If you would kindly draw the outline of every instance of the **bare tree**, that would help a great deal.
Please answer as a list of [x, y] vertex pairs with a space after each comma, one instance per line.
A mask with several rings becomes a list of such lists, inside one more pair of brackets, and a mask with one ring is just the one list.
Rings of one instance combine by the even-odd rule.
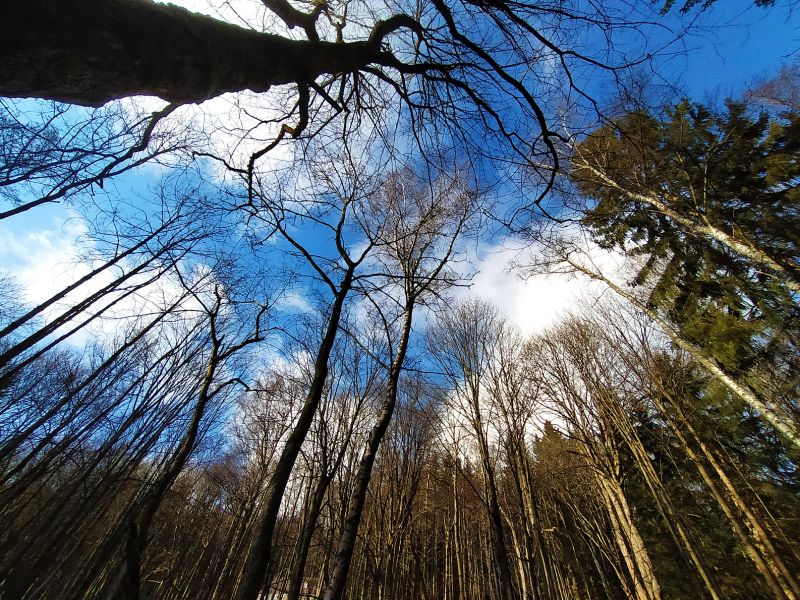
[[477, 442], [481, 466], [486, 484], [486, 511], [490, 521], [493, 541], [494, 561], [498, 571], [501, 597], [514, 598], [519, 596], [512, 575], [504, 518], [501, 510], [496, 469], [490, 446], [490, 424], [487, 420], [484, 396], [489, 377], [489, 373], [499, 339], [503, 336], [505, 324], [496, 308], [486, 303], [472, 301], [461, 305], [458, 309], [443, 313], [428, 336], [430, 351], [460, 401], [464, 403], [464, 415]]
[[[432, 182], [430, 188], [406, 171], [392, 176], [370, 202], [370, 219], [376, 228], [382, 228], [382, 237], [378, 238], [376, 258], [382, 269], [381, 293], [397, 306], [382, 307], [380, 300], [372, 297], [371, 302], [379, 316], [390, 362], [385, 367], [388, 371], [384, 401], [368, 437], [360, 459], [344, 529], [339, 542], [333, 573], [323, 596], [324, 600], [339, 600], [343, 597], [372, 471], [379, 448], [392, 419], [397, 402], [400, 380], [409, 346], [415, 308], [429, 296], [452, 284], [457, 276], [447, 271], [461, 233], [474, 213], [474, 194], [465, 188], [462, 180]], [[399, 321], [399, 331], [394, 331], [394, 318]]]
[[[259, 145], [243, 166], [227, 165], [252, 177], [258, 161], [284, 139], [315, 135], [333, 121], [351, 114], [374, 124], [388, 118], [402, 135], [435, 162], [439, 150], [446, 156], [462, 154], [477, 162], [492, 163], [505, 174], [521, 165], [530, 166], [547, 185], [529, 190], [533, 199], [541, 198], [552, 183], [558, 159], [554, 142], [560, 137], [548, 123], [554, 108], [563, 98], [592, 108], [595, 103], [575, 74], [584, 66], [615, 78], [620, 70], [648, 59], [648, 30], [659, 27], [651, 10], [574, 4], [548, 5], [436, 0], [425, 7], [409, 3], [379, 5], [321, 4], [306, 10], [284, 0], [263, 0], [265, 20], [287, 35], [267, 33], [235, 12], [240, 26], [150, 0], [99, 0], [55, 4], [46, 0], [4, 3], [0, 19], [3, 24], [0, 94], [15, 97], [38, 97], [98, 107], [109, 100], [149, 94], [176, 104], [197, 103], [230, 92], [250, 90], [263, 97], [279, 97], [278, 116], [258, 117], [241, 135]], [[583, 39], [612, 39], [617, 31], [626, 38], [624, 47], [590, 48]], [[270, 130], [266, 140], [257, 128]], [[485, 176], [498, 172], [486, 167]]]
[[162, 161], [172, 167], [179, 166], [181, 153], [199, 140], [190, 131], [192, 123], [172, 121], [167, 128], [162, 122], [178, 107], [172, 104], [151, 114], [134, 106], [115, 105], [89, 110], [53, 102], [37, 102], [1, 99], [0, 106], [0, 197], [13, 206], [0, 212], [0, 219], [6, 219], [43, 205], [74, 197], [81, 192], [103, 189], [108, 181], [148, 163]]

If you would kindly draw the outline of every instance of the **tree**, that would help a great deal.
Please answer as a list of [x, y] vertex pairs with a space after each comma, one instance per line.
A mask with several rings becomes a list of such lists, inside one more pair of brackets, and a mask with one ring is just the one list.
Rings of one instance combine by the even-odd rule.
[[[381, 191], [370, 203], [370, 215], [376, 229], [382, 230], [382, 236], [376, 241], [379, 248], [376, 258], [381, 267], [383, 282], [379, 287], [384, 297], [397, 306], [382, 307], [379, 298], [370, 298], [383, 325], [388, 354], [385, 398], [360, 458], [350, 505], [336, 555], [336, 559], [331, 579], [322, 597], [326, 600], [340, 600], [343, 596], [374, 463], [384, 436], [391, 422], [397, 402], [401, 377], [410, 342], [415, 308], [426, 301], [426, 296], [442, 293], [458, 276], [448, 272], [460, 235], [475, 211], [474, 194], [465, 188], [461, 180], [435, 182], [429, 187], [409, 172], [391, 175]], [[399, 312], [399, 332], [395, 330], [393, 312]]]
[[[582, 66], [605, 70], [613, 76], [622, 67], [647, 59], [645, 30], [653, 25], [644, 13], [639, 20], [624, 12], [578, 4], [558, 6], [436, 0], [427, 6], [388, 3], [383, 6], [320, 3], [307, 12], [284, 0], [264, 0], [263, 4], [276, 31], [286, 30], [286, 37], [249, 27], [242, 27], [150, 0], [101, 0], [62, 2], [38, 0], [7, 2], [2, 8], [0, 95], [44, 98], [93, 106], [136, 95], [154, 95], [175, 104], [198, 103], [224, 93], [250, 90], [265, 98], [279, 99], [277, 117], [255, 102], [256, 127], [270, 128], [267, 142], [249, 126], [242, 132], [259, 146], [243, 163], [226, 165], [252, 179], [258, 160], [285, 138], [313, 137], [330, 123], [350, 115], [377, 125], [386, 121], [434, 162], [453, 155], [473, 161], [486, 177], [508, 176], [508, 164], [532, 167], [546, 183], [551, 182], [558, 162], [554, 141], [559, 137], [548, 124], [550, 98], [570, 88], [591, 106], [591, 99], [571, 73]], [[578, 30], [587, 30], [595, 40], [618, 29], [626, 34], [626, 47], [633, 57], [614, 47], [597, 52], [582, 47]]]
[[491, 424], [487, 418], [484, 402], [484, 389], [488, 384], [488, 375], [498, 347], [507, 327], [495, 307], [487, 303], [472, 301], [461, 305], [458, 309], [441, 315], [435, 327], [428, 334], [428, 346], [434, 359], [457, 397], [465, 418], [477, 442], [480, 461], [486, 485], [486, 510], [491, 526], [494, 558], [499, 578], [501, 596], [505, 598], [518, 598], [518, 591], [513, 578], [504, 520], [500, 504], [497, 471], [490, 447]]
[[102, 190], [106, 182], [149, 162], [164, 160], [177, 167], [183, 152], [198, 141], [190, 132], [192, 124], [173, 122], [166, 128], [162, 123], [178, 106], [173, 104], [152, 113], [118, 103], [89, 111], [56, 102], [38, 103], [1, 99], [0, 105], [0, 197], [14, 206], [0, 213], [0, 220], [15, 216], [34, 208], [75, 196], [94, 187]]
[[785, 110], [796, 112], [800, 109], [800, 64], [784, 64], [776, 76], [758, 81], [745, 94], [745, 100], [751, 102], [780, 111]]
[[192, 294], [207, 315], [210, 343], [210, 350], [191, 416], [174, 452], [161, 468], [159, 473], [141, 492], [136, 500], [136, 507], [128, 522], [128, 532], [125, 563], [118, 582], [111, 589], [111, 595], [137, 600], [141, 597], [141, 565], [142, 555], [148, 543], [151, 525], [166, 495], [185, 467], [198, 442], [201, 433], [200, 428], [208, 407], [216, 395], [233, 383], [238, 383], [235, 379], [219, 382], [221, 372], [233, 356], [250, 345], [263, 341], [264, 337], [263, 318], [267, 311], [267, 305], [262, 306], [254, 319], [254, 330], [241, 339], [225, 343], [225, 330], [220, 314], [223, 307], [223, 294], [219, 285], [214, 285], [212, 302], [205, 301], [196, 294]]
[[590, 267], [584, 264], [574, 255], [573, 250], [568, 250], [562, 246], [556, 250], [557, 256], [556, 263], [560, 265], [560, 273], [579, 273], [606, 285], [617, 294], [650, 318], [669, 338], [675, 345], [683, 350], [717, 379], [719, 383], [754, 409], [782, 436], [794, 447], [800, 447], [800, 435], [796, 424], [780, 405], [776, 405], [773, 400], [765, 399], [750, 386], [743, 382], [728, 370], [702, 347], [691, 342], [681, 335], [677, 328], [657, 310], [648, 306], [647, 302], [625, 287], [603, 274], [594, 266]]
[[791, 110], [773, 117], [766, 113], [751, 114], [744, 104], [728, 101], [726, 112], [719, 113], [684, 100], [660, 118], [638, 110], [601, 129], [576, 146], [570, 176], [588, 203], [581, 209], [582, 221], [603, 248], [618, 250], [641, 261], [632, 283], [647, 288], [647, 298], [639, 303], [677, 341], [740, 395], [745, 394], [788, 439], [796, 439], [796, 378], [799, 268], [796, 186], [791, 183], [797, 177], [798, 116]]
[[[624, 311], [621, 317], [603, 317], [602, 335], [613, 345], [627, 372], [635, 374], [637, 390], [647, 389], [647, 399], [675, 437], [680, 455], [690, 458], [690, 467], [696, 470], [726, 517], [729, 525], [739, 539], [746, 554], [766, 581], [774, 597], [792, 597], [796, 595], [791, 566], [784, 563], [792, 560], [790, 550], [778, 550], [786, 536], [774, 516], [761, 511], [766, 501], [755, 490], [766, 486], [734, 480], [731, 476], [735, 469], [741, 476], [748, 467], [731, 465], [732, 454], [718, 450], [721, 444], [731, 447], [743, 441], [741, 428], [748, 419], [735, 404], [728, 410], [722, 410], [723, 406], [709, 407], [714, 413], [713, 431], [706, 430], [700, 419], [709, 408], [708, 403], [715, 400], [721, 404], [724, 400], [709, 398], [714, 395], [711, 389], [701, 391], [696, 387], [704, 383], [693, 379], [694, 364], [680, 352], [672, 354], [657, 345], [652, 323], [641, 316], [631, 319], [630, 310], [618, 307], [610, 312]], [[760, 452], [755, 441], [747, 452], [751, 460]], [[760, 468], [770, 469], [768, 458]], [[747, 498], [747, 488], [756, 496]]]
[[671, 258], [673, 262], [685, 262], [686, 273], [699, 270], [700, 256], [691, 256], [687, 247], [681, 256], [679, 242], [686, 234], [694, 240], [721, 247], [707, 259], [724, 265], [726, 251], [740, 257], [795, 294], [800, 290], [800, 273], [795, 211], [796, 193], [790, 183], [798, 174], [792, 158], [798, 151], [798, 115], [790, 111], [781, 118], [770, 119], [768, 114], [748, 115], [745, 105], [729, 101], [725, 114], [716, 114], [704, 106], [683, 102], [668, 112], [664, 121], [638, 110], [593, 133], [575, 147], [571, 174], [581, 192], [596, 201], [584, 219], [607, 247], [617, 246], [628, 240], [645, 242], [636, 253], [659, 259]]
[[591, 330], [579, 323], [565, 322], [539, 340], [536, 349], [539, 366], [554, 412], [568, 424], [570, 433], [578, 443], [578, 449], [592, 467], [603, 503], [611, 524], [618, 560], [625, 567], [621, 581], [627, 594], [636, 599], [661, 599], [661, 589], [649, 554], [636, 522], [629, 502], [624, 493], [622, 482], [624, 477], [618, 423], [613, 422], [612, 416], [619, 404], [612, 382], [601, 372], [608, 359], [600, 354], [591, 339]]
[[[381, 231], [366, 231], [359, 215], [365, 192], [361, 187], [362, 181], [353, 171], [353, 163], [340, 165], [345, 175], [353, 177], [344, 181], [345, 188], [332, 187], [319, 195], [314, 203], [310, 202], [296, 207], [294, 198], [261, 198], [261, 212], [256, 211], [254, 216], [265, 221], [278, 232], [308, 265], [330, 295], [331, 303], [325, 312], [326, 318], [313, 359], [313, 370], [301, 408], [270, 475], [256, 519], [256, 528], [246, 556], [241, 580], [235, 596], [239, 600], [252, 600], [258, 597], [267, 583], [268, 572], [272, 566], [273, 539], [286, 487], [323, 395], [329, 372], [329, 361], [334, 348], [346, 302], [360, 275], [358, 271], [373, 249]], [[327, 260], [312, 253], [301, 243], [294, 228], [305, 219], [309, 219], [324, 227], [332, 238], [336, 258]], [[339, 202], [329, 203], [329, 194], [334, 194]], [[349, 235], [354, 226], [358, 234], [353, 239]], [[349, 246], [359, 243], [359, 247], [353, 249]]]

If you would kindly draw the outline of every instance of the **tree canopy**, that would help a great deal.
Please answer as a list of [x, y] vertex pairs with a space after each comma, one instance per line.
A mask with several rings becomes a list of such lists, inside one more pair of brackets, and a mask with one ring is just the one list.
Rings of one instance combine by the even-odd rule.
[[669, 109], [662, 119], [638, 110], [593, 133], [576, 148], [572, 172], [579, 190], [594, 200], [583, 219], [603, 247], [619, 249], [643, 260], [634, 281], [649, 288], [649, 303], [661, 309], [676, 323], [682, 336], [704, 348], [730, 373], [753, 376], [755, 387], [776, 386], [763, 393], [770, 397], [786, 397], [790, 407], [797, 392], [798, 296], [800, 289], [800, 218], [797, 187], [800, 114], [791, 110], [772, 115], [730, 100], [722, 113], [685, 101]]

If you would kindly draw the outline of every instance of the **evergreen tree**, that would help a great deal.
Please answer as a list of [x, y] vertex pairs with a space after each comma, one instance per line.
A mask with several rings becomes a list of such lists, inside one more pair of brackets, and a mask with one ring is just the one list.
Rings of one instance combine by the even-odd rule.
[[571, 174], [578, 190], [589, 199], [583, 220], [603, 248], [619, 250], [642, 261], [632, 284], [648, 288], [650, 305], [671, 321], [683, 338], [706, 351], [726, 373], [746, 383], [751, 389], [797, 419], [800, 276], [800, 207], [797, 183], [800, 172], [800, 112], [789, 111], [774, 116], [764, 112], [754, 114], [746, 104], [729, 100], [722, 112], [683, 100], [660, 117], [638, 109], [593, 133], [576, 147]]

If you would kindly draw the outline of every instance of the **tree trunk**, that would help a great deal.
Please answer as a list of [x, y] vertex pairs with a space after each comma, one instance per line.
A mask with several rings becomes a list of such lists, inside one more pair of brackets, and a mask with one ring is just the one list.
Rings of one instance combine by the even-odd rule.
[[332, 477], [323, 473], [314, 491], [301, 534], [295, 559], [293, 563], [289, 584], [285, 600], [299, 600], [304, 579], [305, 567], [314, 532], [321, 510], [324, 498]]
[[504, 599], [512, 600], [518, 596], [513, 583], [503, 523], [503, 519], [499, 503], [494, 469], [489, 452], [489, 448], [480, 413], [479, 399], [475, 393], [472, 400], [472, 405], [475, 433], [478, 439], [478, 446], [486, 482], [488, 497], [488, 513], [494, 540], [493, 547], [495, 556], [494, 560], [498, 568], [502, 595]]
[[345, 273], [331, 309], [326, 331], [321, 341], [315, 363], [311, 385], [296, 423], [284, 447], [266, 490], [264, 505], [258, 519], [256, 534], [247, 556], [241, 582], [235, 597], [238, 600], [256, 600], [260, 594], [270, 563], [274, 530], [286, 486], [323, 394], [328, 372], [328, 362], [334, 345], [345, 300], [352, 286], [355, 265], [351, 265]]
[[372, 63], [385, 62], [390, 55], [380, 50], [380, 40], [346, 43], [296, 41], [239, 27], [172, 5], [158, 4], [150, 0], [4, 0], [0, 11], [0, 95], [12, 97], [37, 97], [97, 107], [110, 100], [139, 95], [152, 95], [177, 103], [196, 103], [226, 92], [248, 90], [264, 92], [274, 85], [313, 81], [318, 75], [350, 72]]
[[593, 279], [603, 282], [613, 290], [643, 312], [658, 325], [674, 344], [686, 352], [733, 393], [759, 412], [763, 418], [795, 448], [800, 448], [800, 433], [796, 424], [780, 409], [769, 406], [764, 402], [752, 391], [728, 375], [714, 359], [706, 355], [703, 350], [686, 340], [664, 319], [655, 311], [649, 308], [632, 294], [626, 291], [603, 275], [586, 268], [567, 257], [566, 261], [573, 267]]
[[619, 481], [605, 473], [597, 472], [596, 479], [610, 518], [617, 548], [625, 564], [633, 586], [632, 596], [638, 600], [661, 600], [660, 587], [655, 577], [651, 562], [643, 541], [633, 520], [628, 503], [621, 488]]
[[162, 473], [146, 493], [142, 508], [137, 516], [131, 518], [126, 549], [125, 575], [124, 580], [125, 588], [114, 590], [111, 597], [125, 598], [129, 600], [140, 600], [141, 566], [141, 557], [147, 546], [150, 527], [164, 498], [185, 466], [196, 444], [201, 422], [211, 395], [210, 390], [221, 360], [220, 349], [220, 341], [215, 332], [215, 321], [219, 305], [219, 301], [210, 317], [212, 344], [211, 352], [191, 419], [174, 455]]
[[367, 492], [377, 452], [393, 416], [397, 398], [399, 380], [407, 349], [410, 335], [414, 304], [413, 300], [405, 307], [402, 331], [397, 351], [390, 369], [389, 379], [387, 386], [386, 397], [375, 424], [372, 429], [358, 467], [350, 506], [341, 536], [333, 572], [327, 588], [322, 596], [323, 600], [342, 600], [363, 511]]

